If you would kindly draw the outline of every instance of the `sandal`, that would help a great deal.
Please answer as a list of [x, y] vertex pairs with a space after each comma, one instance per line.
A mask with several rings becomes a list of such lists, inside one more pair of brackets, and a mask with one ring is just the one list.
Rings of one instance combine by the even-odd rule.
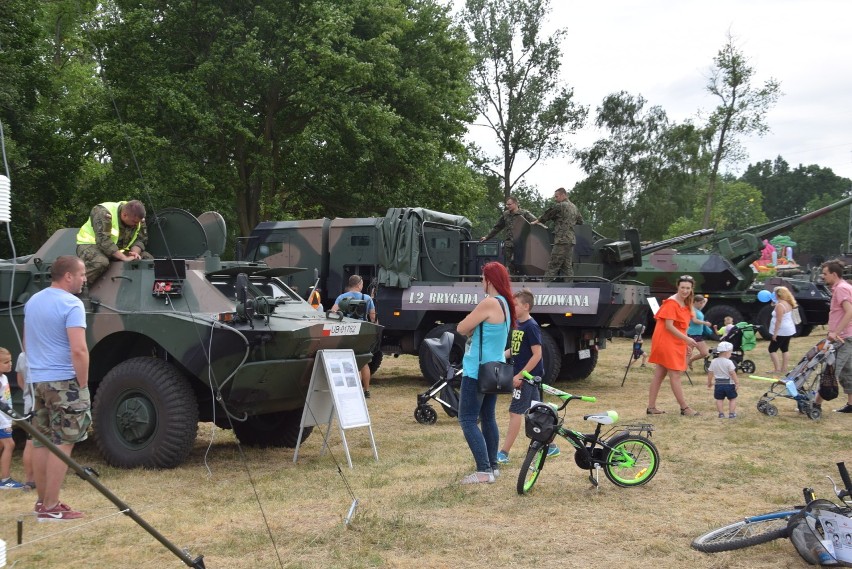
[[666, 412], [655, 407], [651, 408], [646, 408], [646, 414], [650, 415], [654, 415], [665, 414]]
[[475, 472], [463, 478], [460, 482], [461, 485], [478, 484], [485, 483], [490, 484], [495, 482], [495, 478], [492, 472]]
[[681, 408], [681, 412], [680, 414], [684, 416], [696, 416], [700, 415], [700, 413], [692, 409], [688, 406], [685, 408]]

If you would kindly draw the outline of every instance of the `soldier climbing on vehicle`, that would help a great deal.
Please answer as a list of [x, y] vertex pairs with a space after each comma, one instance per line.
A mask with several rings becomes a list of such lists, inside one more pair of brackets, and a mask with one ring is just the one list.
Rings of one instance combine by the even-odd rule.
[[80, 229], [77, 235], [77, 255], [85, 263], [87, 283], [90, 287], [107, 269], [111, 260], [115, 259], [123, 262], [154, 258], [146, 251], [147, 231], [145, 220], [146, 211], [143, 203], [137, 199], [125, 202], [106, 202], [94, 206], [87, 221]]

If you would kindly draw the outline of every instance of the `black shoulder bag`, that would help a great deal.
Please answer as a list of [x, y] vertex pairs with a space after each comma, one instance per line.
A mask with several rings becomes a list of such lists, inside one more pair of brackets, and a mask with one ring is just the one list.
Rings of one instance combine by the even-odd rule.
[[[482, 337], [485, 330], [481, 322], [479, 344], [480, 364], [478, 372], [478, 382], [479, 392], [485, 394], [508, 394], [513, 392], [513, 379], [514, 375], [513, 364], [499, 361], [481, 362], [482, 358]], [[501, 299], [498, 298], [507, 326], [507, 337], [508, 332], [511, 328], [509, 317]]]

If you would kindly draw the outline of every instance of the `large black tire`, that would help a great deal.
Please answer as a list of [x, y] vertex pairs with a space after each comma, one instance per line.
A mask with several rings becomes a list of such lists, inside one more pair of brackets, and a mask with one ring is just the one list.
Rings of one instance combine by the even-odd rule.
[[376, 374], [382, 363], [384, 354], [381, 350], [377, 350], [377, 351], [373, 353], [373, 357], [369, 364], [369, 369], [372, 376]]
[[[464, 354], [466, 338], [456, 333], [456, 323], [445, 323], [437, 326], [428, 332], [424, 339], [440, 338], [444, 332], [449, 331], [453, 333], [454, 339], [450, 354], [450, 364], [457, 369], [461, 369], [462, 361]], [[429, 349], [424, 342], [421, 342], [419, 349], [419, 363], [421, 372], [428, 383], [433, 384], [440, 380], [444, 379], [443, 374], [446, 370], [438, 370], [435, 366], [432, 360]]]
[[590, 357], [585, 359], [579, 359], [578, 353], [564, 354], [562, 362], [561, 371], [559, 377], [560, 380], [579, 380], [588, 378], [591, 375], [597, 364], [599, 355], [598, 350], [592, 348]]
[[692, 543], [692, 547], [702, 552], [711, 553], [730, 551], [764, 543], [789, 536], [788, 519], [798, 511], [789, 509], [758, 516], [736, 522], [713, 530], [696, 538]]
[[551, 384], [555, 383], [559, 376], [563, 358], [561, 347], [555, 338], [547, 332], [543, 330], [541, 335], [542, 337], [542, 357], [544, 369], [544, 376], [542, 379], [544, 383]]
[[770, 324], [772, 313], [774, 308], [770, 303], [761, 308], [757, 315], [756, 322], [754, 323], [760, 326], [758, 332], [763, 339], [769, 341], [771, 340]]
[[197, 435], [198, 423], [198, 410], [195, 396], [186, 378], [174, 366], [160, 359], [148, 357], [138, 357], [126, 361], [111, 369], [98, 386], [93, 404], [93, 426], [97, 446], [109, 465], [124, 468], [142, 467], [151, 468], [174, 468], [184, 462], [190, 453]]
[[[234, 421], [233, 425], [235, 434], [241, 443], [248, 446], [264, 448], [271, 447], [278, 447], [295, 448], [297, 443], [303, 408], [293, 410], [248, 417], [247, 421]], [[307, 440], [314, 427], [305, 427], [301, 441]]]
[[814, 325], [805, 324], [797, 325], [797, 336], [801, 337], [805, 337], [810, 335], [813, 331], [815, 327]]
[[732, 306], [724, 304], [716, 304], [708, 309], [705, 313], [705, 319], [720, 328], [724, 325], [724, 318], [727, 316], [732, 316], [734, 324], [745, 321], [741, 312]]

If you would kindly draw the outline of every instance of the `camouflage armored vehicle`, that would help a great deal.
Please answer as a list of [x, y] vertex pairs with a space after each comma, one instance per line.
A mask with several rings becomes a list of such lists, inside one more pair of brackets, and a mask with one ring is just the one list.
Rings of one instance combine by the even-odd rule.
[[[799, 328], [799, 335], [808, 335], [816, 325], [827, 323], [830, 303], [830, 292], [823, 284], [812, 282], [806, 277], [775, 277], [756, 283], [756, 274], [751, 264], [760, 258], [764, 246], [763, 240], [779, 235], [798, 225], [808, 222], [851, 203], [852, 196], [804, 215], [792, 216], [736, 231], [728, 231], [709, 236], [691, 234], [642, 247], [643, 262], [630, 276], [650, 286], [652, 296], [662, 299], [676, 291], [676, 280], [679, 275], [688, 274], [696, 277], [696, 292], [709, 296], [705, 315], [706, 319], [718, 325], [722, 324], [725, 316], [732, 316], [735, 322], [746, 321], [761, 325], [761, 334], [767, 335], [772, 309], [771, 304], [759, 302], [757, 294], [765, 288], [771, 290], [780, 285], [789, 288], [799, 304], [802, 323]], [[671, 248], [676, 244], [685, 241], [687, 245]]]
[[[240, 441], [246, 445], [295, 447], [316, 351], [334, 348], [353, 349], [360, 365], [369, 360], [378, 342], [381, 327], [365, 322], [353, 322], [319, 313], [280, 280], [300, 269], [272, 269], [261, 263], [222, 262], [219, 256], [225, 246], [225, 225], [220, 215], [209, 211], [197, 219], [185, 210], [162, 210], [149, 219], [149, 252], [157, 259], [114, 263], [83, 295], [87, 319], [87, 341], [90, 352], [90, 387], [93, 398], [93, 429], [98, 448], [110, 464], [121, 467], [175, 467], [185, 461], [195, 441], [199, 421], [214, 422], [220, 427], [233, 428]], [[34, 293], [50, 285], [50, 265], [60, 255], [74, 254], [77, 229], [64, 229], [55, 233], [35, 254], [0, 263], [0, 294], [5, 306], [0, 321], [0, 346], [19, 347], [10, 316], [21, 331], [24, 304]], [[20, 349], [11, 349], [16, 360]]]
[[[243, 245], [243, 259], [262, 260], [275, 268], [296, 265], [318, 268], [317, 286], [324, 306], [329, 308], [352, 274], [359, 274], [369, 286], [364, 291], [375, 298], [379, 322], [383, 325], [382, 353], [395, 355], [406, 354], [419, 355], [422, 373], [433, 382], [440, 372], [432, 369], [429, 356], [423, 350], [423, 339], [439, 337], [446, 331], [454, 331], [457, 323], [483, 298], [479, 274], [484, 263], [501, 258], [502, 241], [479, 242], [471, 237], [471, 224], [465, 217], [417, 208], [390, 208], [384, 217], [323, 219], [260, 223]], [[596, 238], [587, 226], [577, 226], [578, 241], [574, 282], [540, 282], [549, 258], [550, 236], [545, 228], [522, 220], [515, 230], [519, 244], [515, 248], [516, 259], [527, 275], [513, 282], [514, 288], [527, 287], [537, 298], [533, 315], [543, 328], [543, 350], [548, 379], [589, 377], [612, 331], [642, 319], [647, 308], [647, 286], [620, 280], [641, 258], [637, 231], [629, 232], [626, 239], [617, 241]], [[287, 275], [284, 281], [305, 298], [311, 294], [315, 279], [305, 272]], [[463, 353], [465, 339], [457, 335], [451, 358], [458, 364]]]

